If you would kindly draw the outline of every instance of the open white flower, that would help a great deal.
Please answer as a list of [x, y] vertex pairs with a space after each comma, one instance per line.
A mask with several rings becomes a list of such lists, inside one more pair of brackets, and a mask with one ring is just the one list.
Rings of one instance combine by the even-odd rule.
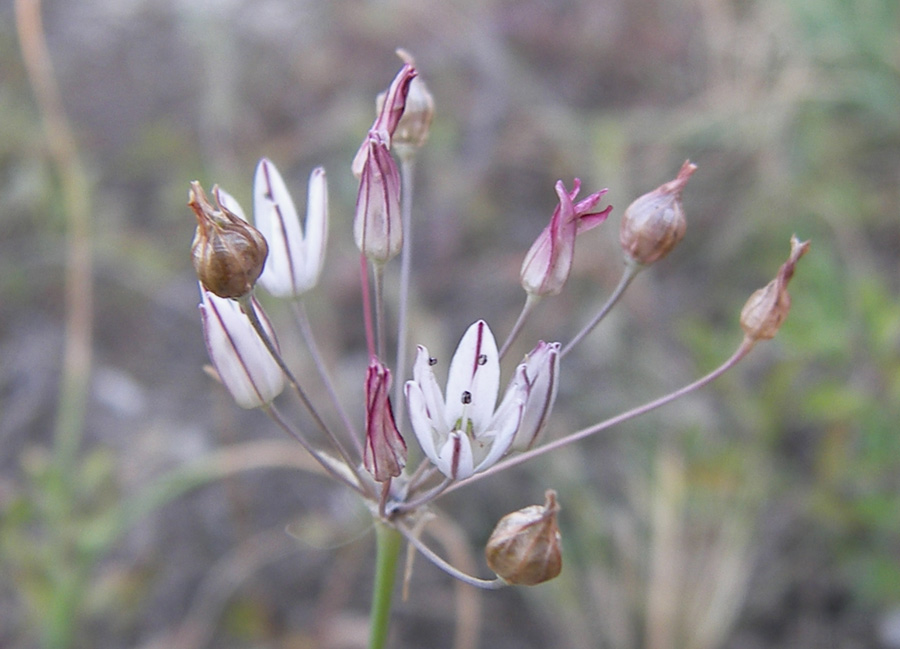
[[412, 426], [425, 455], [447, 477], [461, 480], [494, 464], [509, 450], [521, 422], [529, 388], [524, 364], [519, 366], [500, 405], [495, 409], [499, 387], [500, 370], [497, 346], [493, 335], [485, 321], [479, 321], [470, 326], [462, 338], [450, 364], [445, 400], [432, 370], [433, 362], [425, 346], [419, 346], [413, 372], [413, 380], [407, 382], [405, 388]]
[[264, 235], [269, 247], [269, 255], [259, 281], [270, 294], [277, 297], [296, 297], [316, 286], [322, 269], [328, 233], [328, 195], [325, 171], [320, 167], [313, 170], [309, 178], [305, 233], [292, 198], [280, 173], [272, 162], [264, 158], [258, 164], [254, 181], [254, 221], [256, 228]]

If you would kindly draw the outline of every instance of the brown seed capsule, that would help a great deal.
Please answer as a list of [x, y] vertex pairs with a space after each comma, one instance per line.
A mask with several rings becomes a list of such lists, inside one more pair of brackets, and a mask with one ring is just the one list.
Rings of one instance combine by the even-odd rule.
[[244, 296], [251, 291], [263, 269], [268, 252], [268, 247], [264, 237], [251, 225], [221, 204], [218, 186], [212, 190], [217, 205], [211, 205], [200, 184], [195, 181], [191, 183], [188, 205], [195, 211], [198, 224], [192, 245], [192, 259], [194, 268], [202, 285], [215, 295], [225, 298], [236, 298]]
[[787, 284], [793, 275], [796, 263], [809, 249], [810, 241], [800, 242], [794, 235], [791, 240], [791, 251], [789, 259], [782, 265], [775, 279], [765, 286], [752, 294], [741, 311], [740, 322], [747, 338], [753, 341], [769, 339], [774, 337], [788, 314], [791, 304], [791, 298], [787, 291]]
[[504, 516], [498, 523], [487, 543], [485, 553], [488, 566], [507, 583], [517, 585], [536, 585], [550, 580], [559, 575], [562, 565], [561, 538], [557, 522], [558, 505], [555, 491], [549, 489], [545, 494], [546, 504], [530, 506]]
[[686, 229], [686, 221], [681, 200], [683, 188], [697, 167], [688, 160], [683, 165], [675, 179], [636, 199], [624, 212], [620, 228], [620, 244], [627, 257], [642, 265], [652, 264], [667, 255], [684, 236]]

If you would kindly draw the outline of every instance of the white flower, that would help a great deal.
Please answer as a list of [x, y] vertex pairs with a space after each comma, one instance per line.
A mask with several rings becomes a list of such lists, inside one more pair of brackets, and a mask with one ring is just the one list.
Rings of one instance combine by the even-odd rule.
[[[233, 300], [219, 297], [201, 287], [201, 301], [200, 306], [204, 336], [210, 358], [221, 380], [239, 406], [250, 409], [270, 403], [284, 389], [284, 378], [281, 370], [237, 302]], [[253, 304], [265, 329], [275, 345], [274, 333], [259, 305], [253, 299]]]
[[500, 373], [499, 356], [495, 340], [487, 324], [482, 320], [470, 326], [462, 338], [450, 364], [445, 401], [432, 369], [432, 361], [426, 348], [419, 345], [413, 372], [413, 380], [406, 382], [406, 393], [412, 426], [425, 455], [449, 478], [461, 480], [494, 464], [509, 450], [521, 422], [529, 388], [524, 364], [520, 365], [500, 405], [495, 409], [498, 394]]
[[254, 180], [254, 224], [266, 239], [269, 247], [269, 255], [259, 281], [270, 294], [277, 297], [296, 297], [314, 287], [318, 280], [323, 264], [328, 232], [328, 197], [325, 171], [321, 167], [314, 169], [310, 176], [308, 187], [307, 213], [304, 232], [296, 207], [282, 178], [274, 164], [264, 158], [258, 164]]

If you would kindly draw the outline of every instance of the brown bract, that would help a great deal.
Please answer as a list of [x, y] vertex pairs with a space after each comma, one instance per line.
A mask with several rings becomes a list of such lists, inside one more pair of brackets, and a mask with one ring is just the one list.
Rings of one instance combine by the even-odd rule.
[[238, 298], [249, 294], [263, 269], [268, 252], [268, 247], [264, 237], [253, 227], [220, 203], [218, 186], [212, 187], [216, 205], [211, 204], [199, 183], [195, 181], [191, 183], [188, 204], [195, 213], [198, 224], [192, 245], [192, 262], [198, 278], [203, 286], [215, 295], [225, 298]]

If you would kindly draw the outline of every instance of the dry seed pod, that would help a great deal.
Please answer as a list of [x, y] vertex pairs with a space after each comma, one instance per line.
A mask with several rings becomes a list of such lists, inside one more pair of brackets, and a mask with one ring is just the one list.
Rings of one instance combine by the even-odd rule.
[[555, 491], [549, 489], [545, 494], [546, 504], [530, 506], [504, 516], [498, 523], [488, 541], [485, 551], [488, 566], [507, 583], [515, 585], [536, 585], [550, 580], [559, 575], [562, 565], [561, 538], [557, 522], [558, 505]]
[[747, 338], [754, 341], [769, 339], [774, 337], [789, 312], [791, 301], [787, 288], [787, 284], [793, 275], [796, 263], [807, 251], [810, 245], [809, 241], [802, 242], [794, 235], [791, 240], [791, 252], [789, 258], [781, 267], [776, 277], [764, 287], [754, 292], [743, 307], [740, 318], [740, 322]]
[[688, 160], [684, 163], [675, 179], [636, 199], [624, 212], [620, 228], [620, 244], [627, 257], [642, 265], [652, 264], [667, 255], [684, 236], [686, 229], [686, 221], [681, 199], [682, 191], [697, 167]]
[[268, 252], [268, 247], [264, 237], [251, 225], [222, 205], [217, 187], [212, 188], [216, 206], [210, 203], [199, 183], [191, 182], [188, 205], [195, 211], [198, 224], [192, 245], [192, 259], [194, 268], [201, 283], [208, 291], [222, 298], [237, 298], [246, 295], [251, 291], [263, 269]]

